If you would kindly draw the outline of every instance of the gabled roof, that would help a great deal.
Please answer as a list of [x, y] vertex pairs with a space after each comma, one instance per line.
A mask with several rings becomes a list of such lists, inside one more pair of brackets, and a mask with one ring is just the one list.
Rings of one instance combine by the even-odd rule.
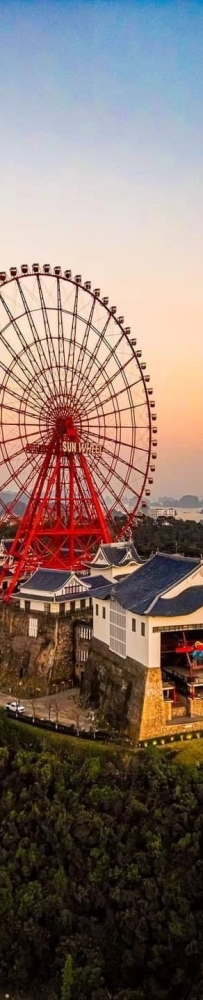
[[158, 598], [153, 607], [150, 613], [153, 617], [160, 616], [164, 616], [168, 617], [173, 616], [189, 615], [203, 606], [203, 586], [199, 585], [187, 587], [177, 596], [171, 598]]
[[151, 608], [153, 604], [155, 614], [155, 607], [154, 603], [156, 598], [160, 597], [174, 586], [179, 583], [195, 571], [200, 564], [200, 560], [164, 554], [159, 553], [153, 556], [137, 571], [131, 573], [125, 580], [113, 587], [113, 593], [117, 601], [125, 608], [139, 614], [152, 613]]
[[66, 571], [46, 569], [41, 568], [35, 571], [31, 577], [24, 582], [23, 587], [28, 591], [34, 591], [57, 592], [68, 583], [71, 577], [76, 576], [79, 582], [83, 582], [77, 576], [77, 574]]
[[[90, 596], [94, 589], [95, 594], [103, 588], [106, 582], [105, 578], [101, 575], [93, 577], [87, 576], [81, 576], [76, 573], [45, 569], [39, 569], [30, 578], [22, 583], [18, 591], [18, 597], [23, 596], [24, 599], [30, 599], [33, 592], [33, 601], [35, 598], [35, 592], [37, 591], [36, 599], [44, 601], [44, 594], [50, 593], [58, 595], [56, 599], [64, 602], [64, 595], [68, 601]], [[59, 591], [71, 581], [74, 577], [78, 583], [78, 587], [78, 591], [71, 592], [60, 596]], [[84, 590], [81, 592], [79, 588], [82, 584]], [[15, 591], [14, 598], [17, 596]]]
[[133, 543], [131, 542], [119, 542], [121, 543], [101, 544], [92, 564], [100, 566], [105, 565], [112, 566], [127, 565], [132, 562], [142, 564], [142, 561], [139, 556]]

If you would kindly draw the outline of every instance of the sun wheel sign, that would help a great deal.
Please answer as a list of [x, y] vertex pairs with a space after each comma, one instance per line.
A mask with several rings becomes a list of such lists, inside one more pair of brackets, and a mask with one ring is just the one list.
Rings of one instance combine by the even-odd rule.
[[[14, 572], [4, 597], [8, 601], [20, 578], [39, 565], [61, 569], [80, 568], [87, 564], [99, 543], [128, 536], [129, 528], [141, 504], [145, 504], [150, 491], [157, 443], [153, 391], [148, 384], [150, 380], [129, 327], [124, 327], [124, 318], [116, 315], [116, 307], [109, 307], [108, 298], [101, 298], [99, 289], [92, 290], [89, 280], [83, 284], [80, 274], [73, 278], [70, 271], [61, 272], [61, 268], [34, 264], [10, 269], [10, 275], [0, 271], [0, 367], [1, 371], [0, 398], [1, 411], [0, 486], [1, 520], [16, 523], [16, 532], [10, 552], [13, 562]], [[0, 583], [8, 574], [8, 563], [4, 564]]]

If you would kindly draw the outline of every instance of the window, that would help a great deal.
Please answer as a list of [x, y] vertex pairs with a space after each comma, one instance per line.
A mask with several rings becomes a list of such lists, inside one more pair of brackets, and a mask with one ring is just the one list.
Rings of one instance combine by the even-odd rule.
[[50, 603], [45, 602], [44, 605], [44, 611], [46, 614], [50, 613]]
[[71, 602], [71, 611], [75, 611], [75, 600], [74, 600], [72, 601]]
[[104, 620], [106, 617], [106, 609], [104, 606], [102, 609], [102, 616]]
[[144, 622], [141, 622], [141, 635], [144, 636], [145, 636], [145, 633], [146, 627]]
[[133, 617], [132, 619], [132, 630], [135, 634], [136, 630], [136, 621]]
[[85, 599], [81, 599], [80, 602], [80, 608], [83, 609], [85, 608], [86, 604]]
[[119, 604], [116, 600], [112, 600], [114, 601], [110, 601], [110, 649], [115, 652], [122, 657], [126, 657], [126, 616], [125, 611]]
[[29, 617], [29, 636], [32, 637], [36, 638], [38, 633], [38, 619], [36, 618]]
[[79, 649], [79, 662], [82, 663], [86, 662], [88, 657], [88, 649]]
[[99, 614], [99, 607], [97, 603], [96, 605], [96, 616], [100, 615]]
[[79, 637], [80, 639], [84, 639], [90, 641], [92, 636], [92, 630], [90, 627], [86, 626], [81, 626], [79, 630]]
[[80, 593], [84, 592], [84, 587], [81, 585], [76, 581], [75, 582], [71, 582], [65, 586], [64, 590], [65, 594], [73, 594]]

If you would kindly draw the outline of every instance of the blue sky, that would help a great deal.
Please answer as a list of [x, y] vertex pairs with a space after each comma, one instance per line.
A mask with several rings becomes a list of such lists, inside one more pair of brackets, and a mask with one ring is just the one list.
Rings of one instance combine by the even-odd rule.
[[203, 3], [195, 1], [143, 2], [57, 0], [42, 2], [31, 0], [0, 0], [0, 25], [1, 160], [0, 165], [1, 238], [1, 268], [36, 259], [60, 263], [89, 278], [109, 296], [134, 330], [147, 361], [157, 402], [159, 434], [159, 459], [154, 492], [203, 492], [202, 459], [202, 328], [203, 312], [202, 289], [203, 212], [202, 205], [203, 121]]

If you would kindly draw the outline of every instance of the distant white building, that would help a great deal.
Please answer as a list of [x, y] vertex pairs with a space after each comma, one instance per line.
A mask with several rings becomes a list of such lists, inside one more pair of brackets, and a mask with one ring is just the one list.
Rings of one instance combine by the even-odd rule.
[[149, 516], [155, 520], [161, 517], [166, 520], [172, 517], [177, 520], [190, 521], [194, 521], [197, 523], [203, 521], [203, 511], [199, 508], [168, 507], [158, 506], [154, 506], [148, 507], [147, 514]]
[[162, 517], [166, 519], [171, 517], [175, 518], [179, 516], [176, 508], [172, 507], [155, 506], [155, 507], [151, 506], [148, 510], [148, 516], [149, 516], [155, 520], [156, 520], [160, 517]]

